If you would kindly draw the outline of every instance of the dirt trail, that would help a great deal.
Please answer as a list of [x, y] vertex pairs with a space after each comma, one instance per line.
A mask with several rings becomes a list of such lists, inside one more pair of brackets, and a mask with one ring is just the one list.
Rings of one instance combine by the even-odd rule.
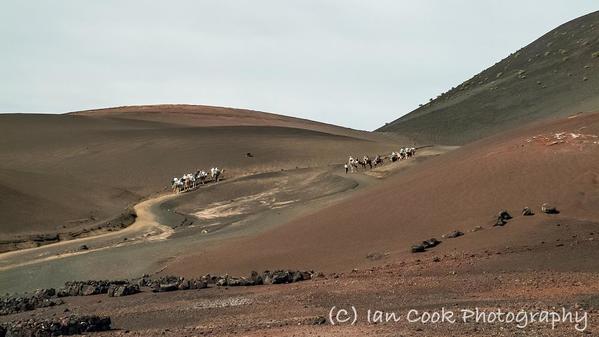
[[[134, 224], [125, 229], [96, 236], [60, 242], [52, 245], [0, 254], [0, 291], [16, 293], [43, 287], [56, 287], [69, 280], [88, 279], [117, 279], [137, 277], [143, 274], [151, 274], [163, 271], [182, 259], [243, 237], [253, 237], [272, 230], [300, 217], [334, 205], [354, 195], [356, 191], [374, 188], [386, 178], [369, 176], [364, 170], [357, 174], [344, 174], [342, 165], [276, 171], [229, 179], [217, 184], [209, 184], [191, 193], [162, 195], [142, 202], [134, 207], [138, 216]], [[219, 202], [232, 200], [230, 207], [240, 207], [240, 214], [230, 215], [217, 213], [222, 210]], [[261, 199], [245, 205], [246, 197], [270, 192], [273, 188], [277, 191], [263, 203]], [[181, 218], [187, 219], [200, 209], [206, 214], [217, 214], [218, 219], [202, 219], [192, 216], [192, 225], [187, 221], [181, 222]], [[210, 272], [236, 271], [232, 265], [222, 264]], [[408, 162], [403, 165], [392, 165], [398, 170], [389, 170], [388, 174], [401, 171]], [[426, 151], [419, 154], [426, 158]], [[85, 244], [89, 249], [80, 249]], [[47, 275], [40, 279], [38, 275]]]
[[[159, 223], [152, 209], [152, 207], [175, 197], [177, 195], [170, 194], [159, 196], [142, 202], [136, 205], [134, 209], [137, 215], [136, 221], [130, 226], [119, 231], [106, 233], [95, 236], [64, 241], [49, 245], [9, 252], [0, 255], [0, 271], [8, 270], [13, 268], [66, 257], [70, 256], [86, 254], [94, 251], [103, 250], [119, 246], [164, 240], [170, 237], [175, 232], [172, 228]], [[84, 245], [89, 249], [80, 249]]]

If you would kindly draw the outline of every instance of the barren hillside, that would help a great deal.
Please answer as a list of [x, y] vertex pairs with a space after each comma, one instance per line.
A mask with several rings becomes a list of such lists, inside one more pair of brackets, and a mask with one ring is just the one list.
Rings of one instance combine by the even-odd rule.
[[404, 116], [382, 127], [376, 131], [394, 132], [412, 138], [421, 143], [454, 144], [463, 144], [530, 122], [546, 118], [563, 116], [582, 111], [596, 111], [599, 107], [599, 96], [596, 91], [599, 86], [599, 12], [594, 12], [564, 24], [551, 31], [527, 46], [513, 53], [501, 61]]

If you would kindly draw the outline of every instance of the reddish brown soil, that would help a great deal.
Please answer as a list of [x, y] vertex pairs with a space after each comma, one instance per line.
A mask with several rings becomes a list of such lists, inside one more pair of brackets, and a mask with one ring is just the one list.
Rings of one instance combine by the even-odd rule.
[[[434, 250], [436, 254], [443, 254], [462, 249], [491, 249], [539, 245], [570, 237], [570, 230], [599, 233], [599, 146], [592, 136], [553, 145], [531, 141], [532, 137], [543, 135], [550, 138], [562, 132], [591, 135], [599, 135], [599, 114], [590, 114], [536, 125], [477, 142], [450, 153], [402, 171], [379, 186], [358, 193], [348, 200], [318, 212], [295, 220], [262, 234], [222, 243], [218, 248], [199, 248], [196, 254], [180, 257], [169, 264], [164, 273], [195, 275], [205, 272], [246, 273], [253, 269], [284, 267], [299, 268], [314, 268], [327, 271], [347, 270], [367, 263], [366, 255], [376, 252], [386, 254], [394, 261], [408, 256], [410, 245], [432, 237], [441, 239], [441, 235], [456, 229], [466, 233], [462, 238], [446, 240]], [[516, 217], [503, 227], [491, 227], [498, 212], [505, 208]], [[545, 201], [556, 205], [562, 214], [548, 215], [540, 213], [540, 207]], [[537, 215], [523, 218], [520, 213], [524, 206], [532, 207]], [[569, 256], [555, 256], [555, 263], [567, 265], [571, 261]], [[476, 226], [482, 226], [483, 230], [472, 233], [468, 232]], [[598, 263], [594, 262], [588, 268], [596, 268]]]
[[[439, 255], [435, 263], [431, 255], [411, 256], [400, 262], [367, 268], [294, 284], [232, 288], [216, 288], [153, 294], [148, 292], [121, 298], [111, 298], [104, 295], [67, 298], [64, 305], [8, 316], [0, 317], [0, 322], [39, 317], [60, 316], [74, 313], [110, 315], [114, 331], [92, 334], [98, 336], [346, 336], [512, 336], [516, 335], [561, 336], [578, 334], [572, 324], [559, 324], [554, 331], [548, 324], [532, 324], [520, 330], [514, 324], [450, 323], [428, 324], [401, 322], [376, 324], [367, 323], [365, 314], [368, 309], [394, 312], [404, 317], [409, 310], [430, 311], [472, 309], [513, 311], [526, 310], [559, 310], [563, 307], [572, 311], [580, 310], [589, 313], [589, 326], [586, 331], [590, 335], [597, 330], [596, 323], [599, 316], [599, 276], [596, 272], [536, 268], [532, 270], [520, 270], [513, 261], [544, 259], [549, 253], [558, 255], [573, 250], [552, 245], [538, 249], [516, 251], [503, 249], [484, 252], [463, 251]], [[360, 316], [356, 325], [332, 325], [328, 314], [334, 305], [339, 309], [356, 307]], [[589, 241], [575, 245], [576, 250], [598, 250], [598, 241]], [[313, 325], [318, 316], [328, 319], [323, 325]]]
[[350, 133], [358, 134], [368, 137], [368, 133], [309, 120], [253, 110], [197, 105], [141, 105], [89, 110], [70, 113], [72, 115], [150, 121], [197, 127], [236, 126], [274, 126], [305, 129], [328, 133], [346, 135]]
[[[185, 173], [217, 166], [226, 170], [225, 176], [232, 177], [251, 173], [294, 168], [319, 166], [343, 162], [349, 148], [364, 154], [393, 149], [395, 141], [383, 136], [298, 119], [259, 112], [211, 107], [179, 106], [145, 106], [130, 108], [109, 109], [64, 115], [0, 114], [0, 205], [0, 242], [39, 233], [62, 233], [64, 237], [82, 230], [98, 230], [141, 199], [168, 189], [171, 178]], [[250, 159], [245, 155], [249, 152], [254, 155]]]

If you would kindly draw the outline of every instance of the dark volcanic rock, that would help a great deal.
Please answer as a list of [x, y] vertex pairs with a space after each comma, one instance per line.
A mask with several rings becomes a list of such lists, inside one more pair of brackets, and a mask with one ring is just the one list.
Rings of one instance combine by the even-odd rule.
[[249, 278], [237, 278], [226, 275], [216, 278], [215, 284], [218, 286], [249, 286], [265, 284], [280, 284], [297, 282], [311, 279], [313, 273], [306, 271], [282, 270], [277, 270], [275, 271], [265, 271], [261, 274], [254, 271], [250, 274]]
[[282, 271], [276, 271], [272, 273], [271, 279], [271, 283], [273, 284], [277, 284], [290, 283], [292, 279], [292, 274], [290, 273], [292, 272], [280, 270]]
[[522, 211], [522, 215], [525, 216], [530, 216], [534, 215], [534, 213], [531, 208], [527, 207], [525, 207]]
[[255, 285], [260, 285], [264, 284], [262, 275], [255, 271], [252, 271], [249, 278], [254, 284]]
[[315, 272], [309, 271], [283, 270], [278, 270], [274, 271], [263, 271], [262, 276], [263, 284], [280, 284], [297, 282], [311, 279]]
[[57, 297], [76, 296], [87, 296], [99, 294], [104, 294], [108, 292], [109, 288], [113, 285], [125, 285], [129, 283], [127, 281], [119, 280], [114, 281], [102, 280], [91, 280], [87, 281], [73, 281], [65, 282], [65, 286], [59, 289], [57, 293]]
[[512, 217], [508, 212], [507, 210], [503, 210], [498, 213], [498, 218], [500, 218], [506, 221], [512, 219]]
[[227, 280], [226, 285], [229, 286], [247, 286], [254, 285], [253, 282], [250, 281], [242, 277], [243, 278], [239, 278], [229, 277]]
[[418, 245], [414, 245], [411, 247], [411, 251], [412, 253], [425, 252], [425, 246], [421, 244], [416, 244]]
[[464, 233], [460, 231], [456, 230], [444, 235], [443, 237], [446, 238], [456, 238], [464, 235]]
[[152, 279], [144, 281], [147, 286], [151, 288], [153, 292], [166, 292], [178, 290], [184, 290], [187, 283], [185, 279], [182, 277], [173, 276], [169, 275], [170, 276], [164, 276], [157, 279]]
[[31, 336], [40, 337], [45, 337], [65, 335], [74, 335], [90, 332], [111, 330], [111, 321], [109, 317], [102, 317], [93, 315], [89, 316], [76, 316], [74, 315], [57, 319], [31, 320], [10, 322], [2, 325], [6, 336], [17, 337], [27, 337]]
[[512, 216], [506, 211], [508, 210], [503, 210], [498, 213], [496, 222], [495, 223], [493, 226], [503, 226], [508, 223], [506, 222], [511, 219], [512, 219]]
[[0, 298], [0, 315], [6, 315], [46, 307], [58, 305], [63, 303], [61, 299], [54, 298], [56, 291], [50, 288], [51, 289], [42, 289], [36, 290], [33, 294], [17, 295], [4, 297]]
[[203, 289], [208, 287], [208, 283], [205, 280], [201, 279], [191, 279], [189, 282], [189, 289]]
[[497, 220], [493, 226], [495, 227], [500, 226], [505, 226], [503, 225], [507, 224], [507, 220], [506, 222], [503, 218], [499, 217], [498, 216]]
[[431, 239], [423, 241], [422, 244], [426, 249], [435, 247], [436, 246], [442, 242], [439, 241], [435, 238], [431, 238]]
[[138, 293], [140, 292], [139, 286], [136, 284], [125, 284], [121, 285], [113, 284], [109, 287], [107, 294], [108, 292], [108, 296], [113, 297], [117, 297], [126, 296]]
[[541, 208], [541, 210], [543, 213], [550, 214], [558, 214], [559, 212], [556, 207], [553, 206], [547, 203], [544, 203]]

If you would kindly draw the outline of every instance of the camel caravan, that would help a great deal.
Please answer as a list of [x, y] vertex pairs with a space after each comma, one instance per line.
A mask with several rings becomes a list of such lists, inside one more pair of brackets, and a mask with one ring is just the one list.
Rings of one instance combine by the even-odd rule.
[[175, 177], [173, 178], [171, 184], [173, 193], [178, 193], [190, 191], [195, 189], [209, 182], [218, 182], [222, 177], [224, 170], [219, 169], [218, 167], [210, 168], [210, 174], [203, 170], [199, 170], [194, 174], [190, 173], [184, 174], [181, 178]]
[[[357, 171], [360, 165], [364, 170], [368, 167], [371, 169], [378, 166], [383, 164], [384, 162], [383, 156], [377, 154], [374, 159], [370, 159], [366, 154], [362, 159], [355, 158], [351, 156], [349, 157], [348, 162], [344, 165], [345, 173], [353, 173]], [[404, 160], [415, 156], [416, 152], [416, 148], [413, 147], [409, 148], [402, 148], [397, 152], [393, 152], [387, 157], [393, 162]]]

